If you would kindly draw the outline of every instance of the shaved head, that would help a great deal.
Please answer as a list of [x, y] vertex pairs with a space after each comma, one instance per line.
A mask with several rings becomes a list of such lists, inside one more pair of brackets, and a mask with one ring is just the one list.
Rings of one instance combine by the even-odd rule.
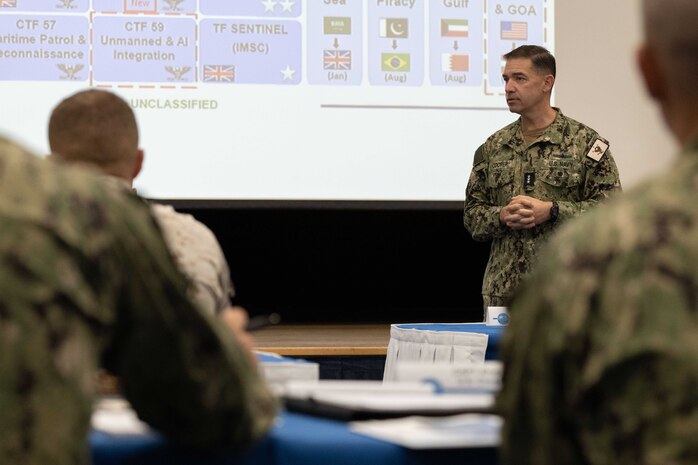
[[134, 175], [134, 167], [139, 158], [138, 141], [138, 130], [134, 113], [126, 101], [111, 92], [93, 89], [76, 93], [65, 99], [56, 106], [50, 117], [48, 133], [50, 147], [53, 154], [67, 161], [89, 164], [97, 167], [108, 174], [130, 180]]
[[698, 72], [698, 0], [643, 0], [644, 42], [637, 52], [637, 61], [648, 93], [658, 103], [668, 127], [680, 144], [684, 144], [698, 133], [698, 87], [694, 82]]
[[666, 76], [671, 91], [678, 96], [685, 98], [687, 93], [694, 97], [698, 97], [698, 88], [694, 81], [698, 73], [698, 0], [644, 0], [643, 4], [644, 12], [644, 27], [647, 46], [654, 50], [658, 58], [667, 71]]

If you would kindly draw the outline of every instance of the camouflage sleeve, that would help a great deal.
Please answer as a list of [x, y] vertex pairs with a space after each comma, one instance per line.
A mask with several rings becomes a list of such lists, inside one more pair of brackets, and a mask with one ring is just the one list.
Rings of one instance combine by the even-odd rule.
[[[608, 246], [615, 236], [594, 233], [617, 214], [610, 214], [601, 218], [584, 216], [586, 228], [579, 228], [574, 236], [565, 228], [540, 256], [537, 266], [519, 289], [511, 306], [512, 319], [504, 335], [502, 358], [505, 368], [502, 390], [497, 399], [497, 406], [505, 421], [502, 437], [503, 464], [572, 465], [612, 463], [621, 465], [642, 464], [689, 464], [698, 461], [696, 406], [698, 402], [698, 350], [691, 311], [686, 305], [685, 273], [670, 274], [664, 263], [653, 271], [652, 259], [643, 263], [648, 254], [644, 247], [620, 259], [614, 258], [612, 276], [605, 272], [612, 251], [620, 248], [618, 243]], [[672, 302], [672, 313], [658, 311], [662, 303]]]
[[[581, 215], [599, 203], [606, 200], [613, 194], [622, 190], [618, 168], [613, 157], [610, 149], [608, 149], [598, 162], [587, 157], [584, 161], [586, 168], [586, 176], [583, 186], [581, 195], [582, 199], [580, 202], [558, 201], [559, 207], [559, 218], [564, 220]], [[594, 142], [600, 139], [593, 137], [585, 151], [589, 151]]]
[[[579, 416], [579, 439], [584, 445], [588, 456], [603, 455], [604, 462], [622, 465], [645, 464], [653, 465], [674, 464], [684, 465], [695, 464], [698, 459], [698, 445], [694, 442], [698, 431], [695, 406], [698, 401], [695, 352], [681, 354], [677, 351], [645, 346], [632, 357], [622, 359], [608, 367], [590, 389], [584, 392], [575, 406]], [[601, 451], [612, 451], [611, 454], [601, 454]]]
[[142, 419], [178, 442], [193, 446], [237, 448], [245, 447], [265, 433], [271, 425], [277, 411], [276, 401], [266, 387], [260, 374], [230, 332], [212, 316], [193, 306], [186, 298], [187, 282], [178, 271], [153, 219], [144, 204], [140, 215], [131, 215], [132, 210], [114, 204], [113, 208], [124, 212], [116, 221], [122, 229], [115, 247], [121, 261], [118, 266], [132, 271], [124, 279], [119, 292], [117, 329], [108, 352], [108, 368], [121, 378], [124, 394]]
[[488, 241], [495, 237], [502, 237], [506, 232], [506, 227], [500, 223], [499, 216], [501, 207], [493, 202], [490, 198], [487, 182], [487, 164], [485, 156], [485, 148], [483, 143], [476, 151], [473, 166], [466, 189], [463, 220], [465, 227], [476, 241]]

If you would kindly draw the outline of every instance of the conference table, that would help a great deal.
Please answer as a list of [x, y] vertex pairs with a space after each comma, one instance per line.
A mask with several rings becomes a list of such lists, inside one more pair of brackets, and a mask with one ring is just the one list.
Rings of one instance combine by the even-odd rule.
[[494, 465], [498, 463], [497, 448], [493, 447], [417, 450], [404, 447], [350, 431], [348, 423], [284, 410], [280, 414], [276, 423], [268, 435], [244, 455], [229, 453], [216, 453], [187, 450], [177, 447], [155, 432], [129, 435], [116, 435], [94, 430], [90, 433], [89, 442], [94, 465], [315, 465], [372, 465], [379, 464], [402, 465]]
[[395, 339], [405, 339], [401, 336], [411, 331], [418, 332], [424, 337], [424, 341], [433, 341], [437, 340], [430, 334], [437, 333], [445, 334], [451, 332], [484, 334], [488, 336], [485, 358], [489, 360], [497, 359], [499, 344], [504, 326], [490, 326], [484, 323], [425, 323], [377, 324], [285, 324], [268, 327], [255, 332], [255, 349], [264, 352], [272, 352], [285, 356], [346, 356], [387, 355], [389, 345]]
[[271, 352], [290, 357], [295, 357], [318, 362], [321, 379], [359, 379], [382, 380], [388, 343], [390, 338], [390, 327], [389, 323], [377, 324], [284, 324], [266, 327], [254, 332], [255, 349], [264, 352]]
[[[255, 333], [256, 349], [293, 357], [318, 357], [321, 362], [321, 378], [335, 378], [332, 368], [331, 360], [336, 359], [345, 364], [357, 359], [356, 364], [371, 372], [369, 379], [392, 380], [397, 361], [428, 361], [473, 362], [498, 359], [500, 341], [505, 327], [489, 325], [482, 323], [408, 323], [386, 324], [345, 324], [281, 325], [265, 328]], [[357, 369], [350, 369], [346, 371], [355, 377]]]
[[[277, 421], [266, 437], [244, 454], [207, 452], [181, 449], [153, 430], [128, 434], [115, 434], [93, 429], [88, 438], [94, 465], [311, 465], [315, 464], [350, 465], [382, 464], [399, 465], [438, 464], [497, 465], [497, 447], [489, 447], [434, 449], [412, 449], [351, 431], [349, 423], [337, 420], [291, 411], [285, 409], [280, 412]], [[473, 330], [487, 332], [490, 339], [489, 349], [496, 350], [501, 328], [487, 328], [466, 323], [466, 326], [401, 325], [403, 330], [412, 329], [426, 333], [441, 330]], [[277, 361], [261, 354], [263, 363]], [[380, 338], [389, 331], [384, 326]], [[373, 341], [366, 346], [376, 346]]]
[[264, 352], [271, 352], [290, 357], [325, 356], [385, 356], [390, 336], [390, 324], [283, 324], [270, 326], [254, 332], [255, 344], [255, 349]]

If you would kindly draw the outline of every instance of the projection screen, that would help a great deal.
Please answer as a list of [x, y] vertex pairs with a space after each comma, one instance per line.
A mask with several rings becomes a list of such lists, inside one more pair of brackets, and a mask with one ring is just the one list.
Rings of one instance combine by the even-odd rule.
[[541, 44], [554, 52], [553, 0], [281, 0], [0, 0], [0, 130], [42, 154], [48, 153], [46, 128], [51, 109], [68, 94], [91, 87], [111, 90], [127, 100], [137, 115], [146, 159], [135, 185], [144, 196], [163, 199], [282, 200], [379, 200], [462, 201], [474, 151], [490, 133], [516, 119], [506, 108], [501, 75], [503, 54], [524, 43]]

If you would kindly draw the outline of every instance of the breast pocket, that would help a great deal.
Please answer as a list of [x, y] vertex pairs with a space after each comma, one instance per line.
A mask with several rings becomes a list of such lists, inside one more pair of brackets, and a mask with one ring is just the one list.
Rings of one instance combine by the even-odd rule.
[[576, 190], [582, 182], [582, 168], [581, 163], [574, 159], [564, 158], [566, 159], [553, 159], [545, 161], [540, 172], [541, 180], [545, 189], [557, 193], [567, 190]]
[[488, 178], [488, 186], [494, 198], [497, 199], [498, 204], [503, 205], [509, 202], [509, 201], [513, 195], [514, 185], [514, 164], [512, 160], [507, 162], [499, 162], [490, 166]]

